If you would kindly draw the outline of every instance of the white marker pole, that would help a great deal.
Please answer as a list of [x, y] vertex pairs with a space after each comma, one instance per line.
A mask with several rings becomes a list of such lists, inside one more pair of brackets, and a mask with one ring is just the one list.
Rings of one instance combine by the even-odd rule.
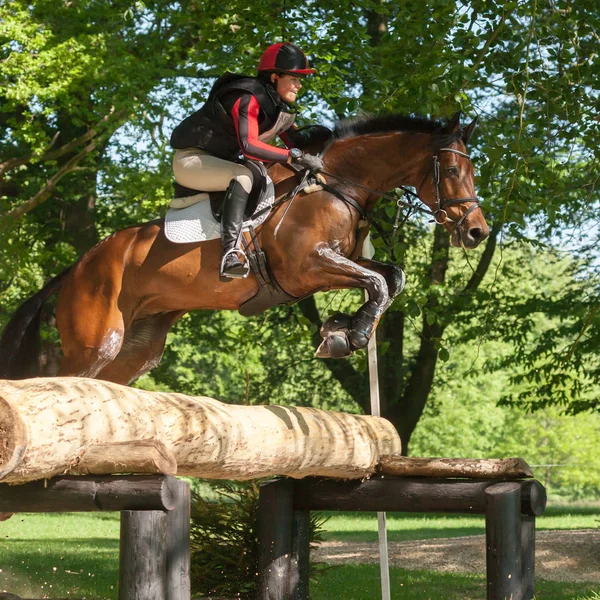
[[[390, 600], [390, 585], [386, 517], [386, 512], [377, 512], [380, 562], [381, 584], [382, 600]], [[371, 412], [372, 416], [381, 416], [378, 374], [378, 365], [376, 343], [376, 333], [374, 330], [367, 347], [370, 390]], [[367, 258], [372, 258], [374, 254], [374, 249], [371, 242], [369, 233], [365, 239], [363, 245], [363, 255]], [[365, 290], [365, 298], [368, 299], [368, 294]]]

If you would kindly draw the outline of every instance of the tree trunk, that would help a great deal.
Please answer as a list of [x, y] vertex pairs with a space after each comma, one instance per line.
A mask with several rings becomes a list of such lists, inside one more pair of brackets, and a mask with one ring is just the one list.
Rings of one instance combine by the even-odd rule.
[[19, 381], [0, 381], [0, 481], [20, 483], [67, 473], [97, 474], [143, 472], [173, 472], [176, 466], [177, 474], [217, 479], [249, 479], [277, 475], [296, 477], [315, 475], [343, 478], [363, 478], [374, 472], [382, 454], [395, 454], [401, 451], [400, 438], [391, 423], [378, 417], [358, 416], [309, 408], [228, 405], [209, 398], [170, 393], [153, 393], [98, 380], [79, 378], [39, 378]]
[[[438, 302], [435, 293], [430, 293], [422, 315], [422, 331], [419, 349], [411, 369], [411, 373], [399, 403], [389, 407], [387, 414], [398, 429], [403, 445], [403, 453], [407, 453], [410, 439], [421, 416], [430, 393], [435, 373], [438, 353], [436, 342], [441, 339], [445, 328], [439, 321], [439, 316], [433, 324], [428, 321], [428, 314], [438, 308]], [[434, 232], [433, 253], [430, 274], [430, 289], [444, 284], [449, 258], [449, 250], [450, 242], [448, 233], [441, 227], [435, 227]]]

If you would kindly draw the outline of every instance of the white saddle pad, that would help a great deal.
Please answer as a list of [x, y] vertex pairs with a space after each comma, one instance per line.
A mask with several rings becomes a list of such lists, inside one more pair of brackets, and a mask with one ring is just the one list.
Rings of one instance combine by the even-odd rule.
[[[221, 234], [221, 225], [214, 219], [210, 206], [210, 201], [207, 193], [199, 193], [197, 202], [185, 208], [177, 209], [171, 208], [166, 212], [164, 230], [168, 240], [175, 243], [189, 243], [200, 242], [220, 238]], [[274, 187], [271, 179], [267, 176], [267, 185], [266, 190], [256, 209], [256, 213], [274, 204]], [[266, 211], [255, 220], [244, 221], [244, 228], [251, 226], [255, 228], [264, 222], [270, 211]]]

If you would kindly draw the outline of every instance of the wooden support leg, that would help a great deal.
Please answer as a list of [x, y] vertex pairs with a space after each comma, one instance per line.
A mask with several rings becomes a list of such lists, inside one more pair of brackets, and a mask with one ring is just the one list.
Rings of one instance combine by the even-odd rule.
[[167, 600], [190, 600], [191, 595], [190, 582], [190, 488], [188, 483], [177, 479], [174, 492], [176, 507], [167, 513], [167, 555], [166, 559], [167, 579]]
[[292, 600], [309, 600], [309, 577], [310, 543], [310, 511], [293, 511], [293, 518], [292, 545], [292, 555], [290, 579]]
[[258, 514], [259, 546], [259, 581], [258, 600], [290, 600], [290, 581], [292, 546], [293, 500], [293, 482], [286, 479], [266, 481], [260, 488], [260, 492]]
[[119, 600], [155, 600], [167, 598], [166, 571], [166, 537], [167, 513], [163, 511], [121, 511]]
[[535, 516], [522, 516], [521, 523], [521, 538], [522, 560], [523, 585], [522, 600], [531, 600], [534, 596], [535, 553]]
[[521, 535], [521, 488], [519, 483], [511, 483], [507, 482], [490, 486], [485, 490], [486, 506], [485, 512], [486, 522], [487, 596], [488, 600], [521, 600], [522, 586]]

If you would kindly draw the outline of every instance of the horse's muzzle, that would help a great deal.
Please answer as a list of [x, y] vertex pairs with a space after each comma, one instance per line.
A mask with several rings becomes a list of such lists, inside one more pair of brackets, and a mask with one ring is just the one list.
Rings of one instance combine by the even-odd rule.
[[474, 249], [484, 240], [489, 236], [489, 229], [487, 224], [474, 226], [468, 225], [465, 223], [453, 230], [451, 240], [452, 245], [456, 247], [463, 247], [467, 249]]

